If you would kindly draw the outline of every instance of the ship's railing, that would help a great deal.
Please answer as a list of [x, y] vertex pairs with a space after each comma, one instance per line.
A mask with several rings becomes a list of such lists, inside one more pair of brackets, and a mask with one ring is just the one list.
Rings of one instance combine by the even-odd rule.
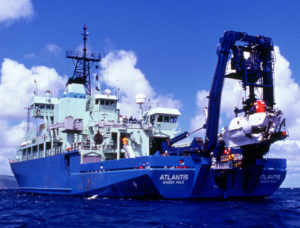
[[87, 142], [74, 143], [69, 147], [64, 150], [62, 147], [58, 147], [50, 149], [46, 149], [38, 152], [31, 152], [24, 154], [20, 154], [13, 160], [9, 160], [12, 162], [17, 162], [30, 160], [42, 158], [56, 155], [64, 153], [75, 150], [100, 150], [104, 152], [105, 153], [115, 153], [117, 148], [115, 144], [111, 144], [105, 145], [107, 144], [97, 145], [94, 144], [89, 141], [85, 141]]
[[74, 143], [66, 150], [77, 150], [75, 149], [80, 150], [88, 150], [92, 149], [92, 144], [89, 142], [82, 142], [78, 143]]
[[21, 155], [14, 159], [15, 160], [10, 160], [10, 162], [19, 162], [24, 161], [37, 159], [47, 157], [56, 155], [61, 154], [65, 152], [61, 147], [57, 147], [52, 149], [47, 149], [44, 151], [37, 152], [25, 154], [26, 155]]
[[100, 150], [100, 149], [105, 150], [112, 150], [116, 149], [115, 147], [117, 146], [113, 145], [96, 145], [89, 142], [82, 142], [78, 143], [73, 143], [69, 149], [70, 150]]
[[219, 162], [212, 164], [211, 168], [214, 169], [222, 169], [220, 170], [224, 169], [228, 170], [229, 169], [233, 169], [233, 166], [232, 161], [228, 161], [226, 162]]
[[101, 128], [105, 127], [116, 128], [123, 128], [121, 127], [132, 129], [141, 129], [148, 130], [152, 128], [153, 126], [152, 124], [148, 123], [143, 123], [140, 121], [129, 121], [131, 120], [124, 121], [124, 118], [123, 121], [119, 123], [111, 122], [100, 122], [96, 125]]
[[221, 161], [219, 161], [213, 160], [213, 162], [211, 168], [214, 169], [230, 169], [237, 168], [242, 166], [242, 161], [243, 157], [242, 154], [231, 154], [229, 155], [225, 155], [221, 156]]
[[46, 150], [45, 156], [52, 156], [63, 153], [63, 151], [61, 147], [57, 147], [55, 148]]
[[[69, 58], [77, 58], [79, 59], [84, 57], [84, 53], [80, 51], [77, 51], [71, 50], [66, 52], [66, 57]], [[100, 61], [101, 59], [101, 55], [97, 53], [90, 52], [86, 52], [86, 57], [89, 61], [89, 59], [93, 60], [97, 60]]]

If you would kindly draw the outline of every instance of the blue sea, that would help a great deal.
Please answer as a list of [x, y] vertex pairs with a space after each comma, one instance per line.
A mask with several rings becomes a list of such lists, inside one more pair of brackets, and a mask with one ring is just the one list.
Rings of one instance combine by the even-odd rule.
[[16, 190], [0, 190], [0, 227], [265, 227], [292, 227], [290, 228], [300, 227], [300, 188], [297, 189], [279, 189], [274, 195], [267, 199], [208, 200], [147, 200], [104, 198], [89, 199], [84, 197], [58, 196], [44, 195], [24, 194]]

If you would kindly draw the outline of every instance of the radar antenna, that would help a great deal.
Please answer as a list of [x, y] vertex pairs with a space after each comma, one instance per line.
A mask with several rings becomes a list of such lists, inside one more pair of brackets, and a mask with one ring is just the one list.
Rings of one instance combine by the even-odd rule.
[[71, 83], [84, 84], [86, 92], [87, 95], [91, 95], [91, 88], [90, 73], [90, 69], [93, 63], [94, 62], [98, 62], [101, 60], [101, 56], [99, 53], [95, 53], [87, 52], [86, 43], [88, 34], [86, 25], [84, 25], [83, 28], [83, 33], [81, 34], [83, 37], [84, 46], [83, 47], [83, 52], [71, 50], [66, 52], [66, 57], [73, 60], [74, 65], [74, 69], [73, 76], [69, 78], [68, 82], [67, 84]]

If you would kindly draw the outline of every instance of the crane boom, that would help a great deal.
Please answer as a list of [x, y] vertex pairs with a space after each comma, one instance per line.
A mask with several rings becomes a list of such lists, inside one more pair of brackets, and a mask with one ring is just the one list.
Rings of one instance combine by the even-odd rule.
[[[224, 78], [226, 77], [242, 81], [243, 88], [249, 87], [249, 97], [244, 103], [244, 109], [247, 109], [255, 101], [254, 88], [259, 87], [263, 88], [263, 99], [269, 107], [273, 108], [274, 103], [273, 80], [273, 50], [272, 39], [264, 36], [251, 36], [242, 32], [226, 31], [221, 39], [217, 50], [218, 60], [212, 84], [209, 95], [208, 116], [207, 123], [206, 138], [209, 140], [207, 150], [212, 151], [216, 145], [218, 138], [218, 132], [221, 100]], [[229, 60], [231, 60], [231, 67], [235, 72], [225, 76], [226, 67]], [[245, 58], [245, 52], [248, 52], [249, 58]]]

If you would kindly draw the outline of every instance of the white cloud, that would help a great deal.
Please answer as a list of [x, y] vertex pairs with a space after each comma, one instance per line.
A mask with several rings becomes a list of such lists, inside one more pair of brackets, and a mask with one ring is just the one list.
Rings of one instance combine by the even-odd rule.
[[59, 45], [53, 44], [48, 44], [46, 47], [46, 49], [49, 53], [56, 54], [61, 51], [61, 47], [57, 46]]
[[[276, 107], [283, 111], [284, 116], [286, 117], [287, 128], [289, 132], [290, 136], [288, 139], [276, 143], [272, 146], [269, 154], [273, 157], [282, 158], [287, 158], [288, 172], [286, 180], [283, 186], [300, 186], [299, 178], [300, 176], [300, 160], [299, 156], [300, 146], [300, 133], [298, 129], [300, 129], [300, 88], [299, 86], [292, 77], [292, 73], [289, 62], [281, 55], [279, 47], [275, 46], [274, 51], [275, 51], [276, 59], [274, 72], [275, 82], [275, 95]], [[225, 81], [223, 89], [221, 107], [221, 122], [226, 119], [230, 119], [234, 117], [234, 114], [233, 110], [237, 105], [240, 109], [242, 106], [240, 101], [241, 97], [241, 87], [238, 81], [228, 79]], [[204, 119], [203, 108], [207, 106], [208, 100], [205, 98], [209, 92], [205, 90], [197, 91], [197, 113], [193, 119], [191, 119], [191, 129], [195, 128], [192, 126], [201, 126]]]
[[275, 46], [276, 59], [274, 73], [275, 71], [275, 94], [276, 106], [281, 110], [282, 110], [286, 119], [287, 128], [289, 132], [290, 137], [284, 141], [278, 142], [272, 146], [270, 154], [272, 155], [273, 153], [278, 157], [282, 157], [287, 158], [287, 171], [288, 169], [286, 180], [283, 186], [287, 186], [300, 187], [300, 159], [299, 155], [300, 147], [300, 135], [299, 131], [300, 125], [300, 91], [299, 84], [295, 82], [292, 76], [292, 72], [290, 68], [290, 62], [281, 55], [279, 47]]
[[1, 143], [0, 152], [0, 174], [12, 174], [9, 165], [9, 160], [7, 159], [14, 159], [15, 157], [16, 149], [17, 147], [20, 143], [24, 136], [26, 128], [26, 122], [24, 121], [12, 126], [9, 125], [7, 121], [3, 120], [0, 119], [0, 145]]
[[175, 99], [174, 99], [172, 94], [164, 95], [158, 95], [158, 94], [154, 97], [156, 98], [152, 98], [152, 103], [155, 104], [157, 105], [155, 106], [166, 107], [170, 107], [180, 109], [181, 107], [181, 102], [179, 100]]
[[[110, 87], [119, 88], [121, 99], [120, 106], [121, 104], [121, 110], [123, 115], [130, 115], [137, 112], [138, 107], [135, 103], [135, 96], [139, 93], [143, 93], [147, 99], [151, 99], [151, 105], [155, 106], [180, 107], [180, 102], [172, 98], [172, 95], [162, 95], [156, 94], [154, 90], [151, 86], [149, 82], [141, 71], [141, 70], [136, 67], [137, 59], [136, 55], [131, 51], [120, 50], [118, 51], [113, 51], [108, 53], [103, 59], [101, 63], [102, 71], [101, 69], [102, 80]], [[103, 91], [106, 88], [102, 88]]]
[[299, 130], [300, 124], [300, 101], [299, 99], [300, 95], [300, 91], [299, 84], [295, 82], [293, 78], [292, 79], [292, 74], [289, 63], [280, 53], [279, 47], [275, 47], [276, 58], [275, 69], [275, 96], [277, 105], [276, 106], [283, 111], [286, 118], [288, 129], [290, 133], [290, 138], [300, 140], [300, 134]]
[[300, 140], [293, 140], [290, 139], [286, 140], [277, 142], [271, 146], [271, 152], [269, 153], [269, 157], [272, 158], [286, 158], [287, 160], [287, 175], [282, 187], [299, 187], [300, 185], [300, 155], [299, 157], [300, 149]]
[[111, 86], [115, 87], [119, 87], [121, 92], [131, 97], [135, 97], [136, 94], [142, 92], [148, 97], [153, 97], [154, 92], [149, 83], [143, 74], [140, 70], [136, 68], [137, 58], [133, 52], [129, 51], [119, 50], [121, 51], [110, 52], [103, 60], [101, 64], [102, 68], [108, 72], [103, 72], [103, 77], [107, 77], [107, 83]]
[[37, 57], [37, 55], [36, 54], [31, 52], [32, 53], [25, 54], [24, 57], [26, 59], [32, 59]]
[[9, 165], [9, 159], [14, 159], [15, 157], [15, 148], [0, 148], [0, 165], [1, 163], [0, 171], [0, 175], [13, 175]]
[[33, 6], [31, 0], [0, 0], [0, 22], [4, 22], [8, 23], [14, 21], [18, 19], [24, 18], [28, 18], [32, 16], [33, 14]]
[[24, 136], [26, 128], [26, 123], [27, 122], [23, 121], [15, 125], [11, 126], [5, 121], [0, 119], [1, 132], [0, 133], [0, 141], [1, 145], [6, 147], [9, 148], [14, 148], [20, 143]]
[[[240, 94], [241, 88], [238, 82], [234, 80], [225, 80], [224, 83], [221, 103], [221, 107], [219, 127], [223, 127], [221, 123], [223, 122], [227, 123], [226, 119], [230, 119], [234, 117], [234, 108], [239, 105], [238, 104], [238, 99], [241, 99]], [[200, 90], [202, 91], [198, 91], [196, 97], [197, 111], [196, 115], [192, 118], [190, 124], [190, 128], [191, 130], [195, 129], [195, 126], [201, 126], [203, 125], [205, 121], [205, 117], [204, 108], [208, 107], [208, 99], [209, 91], [207, 90]]]
[[11, 120], [21, 120], [26, 117], [25, 106], [29, 105], [31, 99], [32, 99], [35, 88], [34, 80], [38, 81], [37, 82], [38, 88], [41, 94], [47, 89], [51, 89], [53, 95], [57, 96], [61, 90], [65, 87], [65, 79], [58, 75], [55, 69], [42, 66], [35, 66], [30, 69], [26, 68], [24, 65], [17, 62], [13, 60], [8, 59], [4, 59], [1, 69], [0, 98], [0, 118], [8, 118]]
[[222, 116], [223, 114], [226, 118], [231, 119], [234, 117], [234, 108], [237, 107], [241, 108], [242, 107], [241, 98], [242, 88], [238, 81], [230, 79], [226, 80], [225, 79], [223, 90], [222, 100], [221, 104]]
[[[209, 92], [205, 90], [202, 90], [197, 92], [196, 100], [197, 104], [197, 114], [191, 119], [190, 124], [190, 131], [195, 131], [193, 130], [197, 129], [203, 125], [206, 121], [206, 119], [204, 111], [205, 108], [208, 107], [208, 101], [207, 97], [209, 93]], [[199, 132], [195, 134], [204, 137], [205, 131], [206, 130], [202, 130]]]

